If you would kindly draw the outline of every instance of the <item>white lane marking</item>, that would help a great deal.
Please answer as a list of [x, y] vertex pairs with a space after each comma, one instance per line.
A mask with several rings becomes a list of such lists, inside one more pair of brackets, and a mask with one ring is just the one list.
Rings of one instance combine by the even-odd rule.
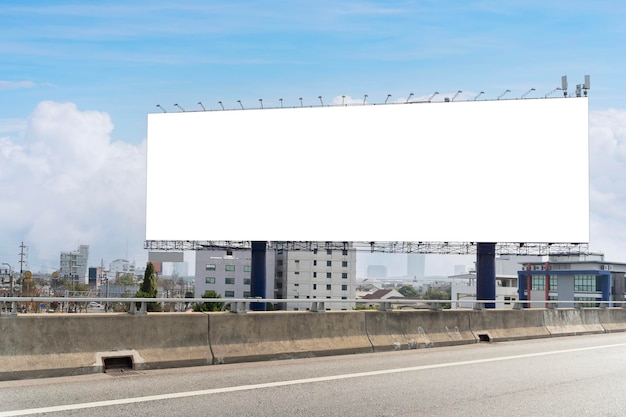
[[328, 376], [247, 385], [165, 394], [84, 403], [0, 412], [0, 417], [19, 416], [33, 414], [57, 412], [138, 403], [151, 401], [164, 400], [242, 391], [311, 383], [322, 382], [390, 374], [434, 369], [485, 363], [570, 353], [626, 346], [626, 343], [615, 344], [542, 352], [491, 358], [435, 364], [393, 369], [363, 372]]

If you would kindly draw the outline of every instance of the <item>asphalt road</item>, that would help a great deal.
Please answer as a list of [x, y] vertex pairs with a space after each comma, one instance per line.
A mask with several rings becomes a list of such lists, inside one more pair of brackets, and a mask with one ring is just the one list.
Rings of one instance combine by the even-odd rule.
[[485, 343], [453, 347], [394, 352], [151, 371], [135, 371], [74, 377], [0, 382], [0, 416], [25, 415], [70, 416], [329, 416], [427, 416], [431, 417], [474, 416], [488, 417], [575, 416], [626, 416], [626, 332], [499, 343]]

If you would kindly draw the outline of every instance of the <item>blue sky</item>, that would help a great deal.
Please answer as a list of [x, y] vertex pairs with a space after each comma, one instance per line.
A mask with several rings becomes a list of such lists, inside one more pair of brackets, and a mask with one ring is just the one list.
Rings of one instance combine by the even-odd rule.
[[0, 183], [8, 198], [1, 205], [0, 259], [13, 263], [21, 241], [30, 246], [31, 264], [56, 266], [59, 251], [75, 249], [80, 242], [92, 245], [92, 260], [143, 256], [143, 215], [146, 117], [159, 103], [168, 111], [176, 111], [175, 102], [187, 110], [200, 110], [199, 101], [207, 108], [217, 109], [221, 100], [227, 108], [237, 108], [239, 99], [245, 107], [278, 106], [281, 97], [287, 105], [318, 105], [320, 95], [328, 105], [344, 96], [353, 101], [383, 102], [389, 93], [398, 102], [412, 93], [416, 99], [440, 91], [438, 98], [463, 90], [458, 99], [471, 99], [484, 90], [483, 98], [496, 98], [509, 88], [506, 98], [516, 98], [535, 87], [529, 97], [541, 97], [560, 85], [560, 76], [568, 75], [571, 92], [587, 73], [591, 75], [590, 107], [592, 246], [618, 260], [626, 220], [620, 208], [626, 204], [626, 186], [623, 181], [626, 101], [625, 59], [626, 31], [626, 3], [605, 1], [188, 1], [0, 1], [0, 163]]

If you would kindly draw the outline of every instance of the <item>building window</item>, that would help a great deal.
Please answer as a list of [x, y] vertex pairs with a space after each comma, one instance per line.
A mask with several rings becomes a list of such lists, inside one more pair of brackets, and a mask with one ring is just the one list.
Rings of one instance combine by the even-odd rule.
[[297, 287], [299, 286], [299, 283], [295, 283], [294, 286]]
[[326, 263], [327, 267], [331, 267], [332, 265], [332, 261], [328, 260]]
[[317, 284], [313, 284], [313, 290], [316, 290], [317, 288]]
[[346, 261], [342, 261], [342, 267], [348, 267], [348, 262]]
[[342, 279], [347, 279], [348, 277], [348, 273], [344, 273], [346, 272], [342, 273]]
[[556, 275], [551, 275], [550, 278], [550, 291], [558, 291], [558, 280]]
[[326, 274], [326, 278], [332, 278], [332, 276], [331, 272], [327, 272]]
[[244, 285], [250, 285], [251, 283], [251, 279], [249, 278], [244, 278]]
[[205, 270], [208, 271], [212, 271], [216, 270], [216, 265], [214, 264], [208, 264], [205, 266]]
[[318, 253], [318, 249], [316, 248], [313, 249], [313, 254], [317, 254]]
[[332, 249], [327, 249], [327, 252], [326, 250], [327, 255], [332, 255]]
[[299, 275], [299, 271], [295, 271], [294, 274], [295, 275]]
[[317, 276], [317, 272], [313, 272], [313, 278], [316, 278]]
[[249, 265], [244, 265], [244, 272], [251, 272], [251, 266]]
[[225, 284], [230, 285], [234, 285], [235, 283], [235, 278], [225, 278]]
[[531, 290], [545, 290], [545, 278], [544, 276], [540, 276], [532, 275], [532, 279]]
[[283, 265], [283, 261], [284, 260], [280, 259], [278, 260], [277, 261], [277, 266], [281, 266]]
[[226, 256], [233, 256], [233, 251], [231, 250], [227, 250], [226, 252]]
[[347, 300], [347, 297], [346, 296], [342, 296], [341, 299], [343, 300]]
[[317, 260], [313, 260], [313, 266], [317, 266]]
[[326, 290], [331, 290], [331, 284], [327, 284], [326, 286]]
[[342, 291], [347, 291], [348, 287], [347, 285], [342, 285], [341, 287]]
[[225, 265], [225, 271], [231, 271], [229, 272], [235, 271], [235, 265]]
[[598, 291], [597, 287], [596, 278], [594, 275], [574, 275], [574, 292], [594, 292]]
[[244, 291], [243, 293], [243, 297], [246, 298], [252, 297], [251, 296], [251, 292], [249, 291]]
[[234, 291], [225, 291], [224, 294], [225, 297], [228, 298], [234, 298]]
[[348, 251], [347, 249], [343, 249], [342, 251], [342, 255], [346, 256], [347, 254], [348, 256]]
[[206, 277], [205, 279], [205, 283], [208, 284], [215, 284], [215, 277]]
[[282, 278], [283, 274], [282, 271], [276, 271], [276, 277], [278, 278]]

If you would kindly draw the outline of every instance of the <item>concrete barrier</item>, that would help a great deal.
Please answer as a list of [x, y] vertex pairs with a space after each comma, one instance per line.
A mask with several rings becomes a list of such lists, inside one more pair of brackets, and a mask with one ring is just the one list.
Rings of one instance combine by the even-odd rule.
[[372, 347], [366, 336], [364, 312], [354, 311], [330, 311], [321, 313], [301, 312], [271, 312], [239, 314], [225, 313], [209, 313], [209, 335], [210, 345], [215, 364], [280, 359], [372, 352]]
[[545, 326], [552, 336], [560, 336], [584, 334], [599, 333], [604, 333], [605, 331], [599, 319], [598, 309], [548, 309], [543, 310]]
[[526, 310], [487, 310], [473, 311], [469, 312], [469, 317], [470, 327], [477, 340], [494, 341], [500, 341], [550, 337], [551, 334], [545, 326], [543, 310], [533, 309]]
[[599, 319], [602, 326], [607, 333], [612, 332], [617, 332], [626, 331], [626, 309], [621, 307], [617, 308], [607, 308], [598, 310]]
[[447, 310], [443, 311], [367, 311], [365, 318], [367, 334], [375, 351], [382, 351], [412, 349], [437, 346], [445, 346], [474, 343], [476, 339], [470, 330], [468, 312], [464, 311]]
[[22, 315], [0, 318], [0, 380], [4, 380], [73, 375], [104, 372], [105, 361], [115, 358], [126, 358], [132, 361], [133, 370], [212, 364], [212, 359], [208, 345], [208, 315], [199, 313], [185, 314], [152, 313], [143, 316], [109, 313], [104, 314], [70, 314]]

